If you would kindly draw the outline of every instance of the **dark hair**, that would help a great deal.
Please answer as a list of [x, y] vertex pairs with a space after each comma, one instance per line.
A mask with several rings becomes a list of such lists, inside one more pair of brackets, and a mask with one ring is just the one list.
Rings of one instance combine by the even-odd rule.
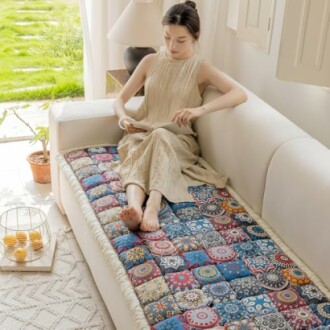
[[196, 40], [199, 38], [200, 26], [200, 19], [196, 7], [196, 3], [193, 1], [185, 1], [185, 3], [176, 4], [169, 8], [163, 18], [162, 23], [164, 25], [178, 25], [185, 26], [191, 34]]

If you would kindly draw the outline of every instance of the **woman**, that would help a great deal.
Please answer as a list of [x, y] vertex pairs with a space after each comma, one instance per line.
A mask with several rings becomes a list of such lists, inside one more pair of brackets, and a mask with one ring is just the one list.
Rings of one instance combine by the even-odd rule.
[[[208, 183], [220, 188], [225, 186], [225, 179], [212, 170], [207, 169], [200, 164], [204, 161], [199, 158], [199, 148], [191, 124], [199, 117], [207, 113], [233, 106], [243, 102], [247, 99], [244, 91], [230, 81], [219, 71], [208, 63], [202, 61], [195, 52], [195, 47], [200, 34], [200, 22], [195, 3], [191, 0], [172, 6], [165, 15], [162, 22], [163, 26], [165, 49], [156, 54], [150, 54], [142, 60], [114, 102], [114, 108], [119, 119], [120, 127], [125, 130], [124, 136], [119, 143], [119, 154], [121, 159], [120, 174], [127, 193], [128, 206], [122, 210], [121, 217], [130, 230], [156, 231], [159, 227], [158, 215], [162, 197], [172, 202], [193, 201], [187, 190], [188, 186]], [[131, 118], [126, 115], [125, 104], [144, 84], [145, 94], [143, 103], [134, 116], [134, 121], [154, 128], [148, 132], [132, 122]], [[211, 85], [218, 89], [223, 95], [209, 103], [201, 105], [202, 100], [201, 95], [206, 87]], [[177, 126], [175, 133], [171, 130], [164, 128], [169, 122]], [[148, 194], [145, 209], [143, 206]]]

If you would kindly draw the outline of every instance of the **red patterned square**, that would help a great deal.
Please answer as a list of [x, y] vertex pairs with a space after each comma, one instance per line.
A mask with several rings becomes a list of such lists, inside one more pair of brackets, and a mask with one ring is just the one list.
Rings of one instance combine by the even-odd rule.
[[227, 262], [236, 259], [237, 255], [235, 251], [229, 246], [225, 245], [223, 245], [221, 246], [214, 247], [207, 249], [206, 248], [206, 252], [213, 261], [218, 262]]
[[134, 286], [138, 286], [160, 276], [161, 276], [161, 272], [158, 266], [154, 260], [149, 260], [149, 261], [134, 267], [129, 270], [128, 273], [132, 283]]
[[93, 208], [97, 214], [98, 213], [104, 211], [113, 207], [119, 206], [120, 205], [118, 201], [114, 195], [108, 195], [98, 199], [91, 203]]
[[239, 228], [234, 228], [221, 231], [220, 232], [221, 236], [226, 240], [227, 244], [231, 244], [244, 242], [250, 240], [250, 237], [242, 230], [244, 229], [237, 227]]
[[172, 273], [165, 274], [165, 278], [166, 282], [173, 293], [200, 288], [200, 286], [197, 280], [190, 271], [186, 270], [184, 270], [184, 271]]
[[156, 256], [168, 256], [176, 254], [178, 252], [176, 248], [171, 241], [167, 240], [163, 240], [159, 241], [147, 241], [146, 244], [148, 247], [151, 253]]
[[230, 229], [235, 228], [239, 227], [238, 226], [237, 222], [228, 215], [226, 214], [221, 214], [223, 215], [218, 215], [211, 218], [210, 221], [211, 223], [217, 231], [221, 231]]
[[295, 309], [283, 311], [282, 313], [284, 317], [294, 330], [295, 329], [313, 329], [323, 324], [322, 323], [321, 321], [313, 312], [308, 306], [304, 307], [303, 307]]
[[277, 292], [272, 292], [268, 293], [268, 295], [279, 311], [284, 311], [306, 306], [305, 302], [300, 296], [294, 288], [288, 288], [288, 289]]

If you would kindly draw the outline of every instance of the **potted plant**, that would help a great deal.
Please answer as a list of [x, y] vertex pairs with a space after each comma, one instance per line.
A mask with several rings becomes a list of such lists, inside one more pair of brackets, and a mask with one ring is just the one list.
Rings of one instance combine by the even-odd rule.
[[[16, 105], [9, 108], [5, 110], [0, 120], [0, 125], [3, 123], [8, 113], [12, 112], [16, 117], [19, 120], [33, 133], [33, 137], [31, 138], [30, 143], [40, 142], [42, 146], [42, 150], [33, 152], [28, 155], [27, 159], [30, 165], [32, 172], [34, 181], [38, 183], [51, 183], [50, 168], [50, 163], [49, 152], [47, 148], [49, 141], [49, 127], [45, 126], [32, 127], [22, 116], [18, 111], [18, 109], [26, 109], [30, 107], [29, 103], [23, 105]], [[51, 102], [46, 102], [39, 106], [40, 109], [45, 110], [49, 109]]]

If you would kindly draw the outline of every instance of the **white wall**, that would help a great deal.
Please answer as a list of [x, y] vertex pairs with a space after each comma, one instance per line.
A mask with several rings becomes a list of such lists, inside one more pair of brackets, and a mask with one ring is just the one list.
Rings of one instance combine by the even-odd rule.
[[237, 38], [232, 30], [226, 27], [228, 0], [215, 0], [219, 2], [219, 11], [216, 31], [215, 44], [213, 56], [213, 64], [245, 86], [303, 129], [330, 149], [330, 92], [326, 92], [323, 88], [316, 86], [278, 80], [275, 75], [280, 42], [282, 23], [284, 15], [285, 4], [285, 0], [278, 0], [276, 3], [275, 15], [271, 45], [269, 54], [261, 51], [251, 45], [244, 42]]

